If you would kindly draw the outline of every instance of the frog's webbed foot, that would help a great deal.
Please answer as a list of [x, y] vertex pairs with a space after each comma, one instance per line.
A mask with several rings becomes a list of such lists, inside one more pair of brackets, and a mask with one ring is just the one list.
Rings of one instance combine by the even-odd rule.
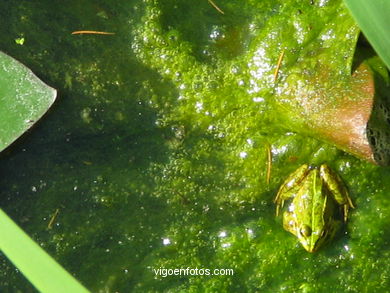
[[344, 222], [347, 222], [349, 209], [350, 207], [354, 208], [354, 206], [350, 204], [353, 204], [351, 203], [347, 204], [344, 204], [343, 206]]
[[352, 201], [347, 193], [346, 199], [347, 197], [348, 205], [349, 207], [354, 208], [355, 208], [355, 207], [352, 202]]
[[283, 186], [281, 186], [274, 200], [274, 202], [276, 205], [276, 216], [280, 215], [279, 214], [280, 208], [282, 208], [284, 204], [284, 199], [281, 197], [282, 191]]
[[[281, 200], [281, 202], [278, 202], [276, 205], [276, 216], [280, 215], [279, 214], [280, 208], [283, 208], [284, 202], [284, 200]], [[276, 202], [276, 199], [275, 200]]]

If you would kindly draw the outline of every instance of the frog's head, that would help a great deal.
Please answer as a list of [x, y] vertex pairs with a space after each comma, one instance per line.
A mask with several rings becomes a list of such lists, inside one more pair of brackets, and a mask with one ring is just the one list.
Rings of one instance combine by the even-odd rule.
[[317, 229], [315, 230], [308, 224], [302, 223], [299, 225], [295, 220], [294, 216], [289, 213], [285, 213], [285, 215], [283, 223], [286, 230], [287, 230], [296, 236], [301, 244], [307, 251], [311, 253], [315, 252], [325, 244], [329, 240], [332, 238], [335, 232], [335, 224], [337, 223], [331, 222], [325, 226], [317, 226]]
[[314, 231], [312, 229], [309, 225], [302, 224], [299, 228], [299, 226], [296, 227], [296, 235], [302, 245], [307, 251], [311, 253], [315, 252], [327, 242], [327, 240], [333, 237], [330, 236], [332, 232], [331, 230], [325, 227], [321, 229]]

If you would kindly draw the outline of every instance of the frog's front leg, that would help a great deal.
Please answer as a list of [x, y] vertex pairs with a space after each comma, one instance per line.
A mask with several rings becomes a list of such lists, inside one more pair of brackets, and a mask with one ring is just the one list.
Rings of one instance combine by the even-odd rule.
[[286, 231], [288, 231], [294, 235], [299, 238], [299, 229], [297, 229], [297, 227], [296, 218], [295, 218], [293, 213], [288, 211], [285, 211], [283, 214], [283, 226]]
[[355, 208], [348, 194], [348, 192], [341, 178], [334, 172], [325, 164], [320, 166], [320, 175], [327, 187], [331, 193], [334, 199], [338, 204], [343, 205], [344, 213], [344, 221], [346, 221], [348, 216], [348, 211], [350, 207]]
[[283, 183], [279, 189], [276, 196], [274, 200], [274, 202], [276, 205], [276, 215], [278, 216], [280, 208], [281, 207], [283, 207], [284, 201], [294, 196], [297, 191], [297, 187], [299, 189], [300, 185], [299, 185], [302, 181], [307, 175], [310, 170], [308, 165], [304, 164], [295, 171], [288, 176], [288, 177]]

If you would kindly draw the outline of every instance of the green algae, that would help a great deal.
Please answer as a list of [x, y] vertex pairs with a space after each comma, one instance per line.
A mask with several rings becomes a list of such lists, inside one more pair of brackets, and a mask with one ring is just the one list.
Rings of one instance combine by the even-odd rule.
[[[111, 292], [236, 292], [279, 292], [380, 291], [388, 288], [389, 201], [388, 170], [359, 160], [325, 143], [308, 136], [294, 120], [276, 99], [287, 82], [298, 83], [302, 72], [316, 72], [319, 59], [329, 70], [331, 78], [328, 85], [303, 80], [308, 90], [316, 91], [320, 86], [348, 85], [358, 29], [339, 1], [246, 1], [217, 2], [225, 14], [220, 14], [206, 0], [195, 5], [187, 1], [94, 1], [71, 1], [66, 5], [50, 1], [34, 4], [29, 1], [0, 5], [9, 16], [1, 19], [0, 30], [10, 36], [0, 42], [0, 49], [13, 54], [60, 91], [60, 101], [47, 118], [27, 137], [2, 156], [1, 166], [2, 206], [25, 230], [92, 291]], [[303, 163], [319, 164], [325, 162], [335, 169], [347, 184], [356, 207], [342, 233], [329, 245], [314, 255], [306, 253], [275, 217], [274, 195], [284, 178]], [[186, 268], [233, 268], [234, 276], [156, 276], [153, 269]], [[1, 260], [0, 287], [5, 290], [32, 291], [8, 262]], [[117, 32], [115, 36], [71, 36], [73, 30], [92, 29]], [[273, 77], [276, 64], [283, 49], [285, 53], [276, 84]], [[267, 185], [267, 148], [272, 152], [271, 179]], [[60, 211], [52, 230], [46, 227], [57, 207]], [[14, 39], [23, 33], [26, 41], [23, 46], [16, 45]]]

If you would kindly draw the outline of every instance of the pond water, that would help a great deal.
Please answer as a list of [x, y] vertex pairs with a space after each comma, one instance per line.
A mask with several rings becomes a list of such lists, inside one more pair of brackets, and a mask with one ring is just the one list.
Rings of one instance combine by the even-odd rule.
[[[0, 156], [0, 205], [26, 232], [92, 292], [218, 292], [330, 292], [382, 292], [389, 287], [389, 226], [389, 170], [360, 160], [287, 125], [279, 120], [290, 115], [273, 109], [272, 99], [277, 93], [274, 88], [274, 65], [280, 55], [280, 34], [299, 48], [285, 60], [287, 66], [302, 60], [301, 52], [308, 47], [318, 45], [320, 51], [339, 43], [339, 22], [356, 34], [339, 1], [312, 1], [318, 4], [300, 4], [296, 1], [214, 1], [224, 14], [205, 0], [195, 5], [190, 1], [110, 1], [73, 0], [61, 1], [1, 1], [0, 6], [0, 50], [21, 61], [46, 83], [59, 91], [58, 100], [38, 124]], [[282, 229], [281, 218], [275, 218], [274, 196], [287, 175], [304, 163], [319, 164], [324, 162], [334, 168], [346, 183], [356, 208], [351, 211], [350, 219], [333, 241], [315, 254], [308, 254], [292, 235]], [[0, 292], [35, 292], [33, 288], [5, 257], [0, 257]], [[112, 31], [114, 35], [70, 34], [79, 30]], [[337, 69], [342, 62], [329, 52], [321, 56]], [[234, 275], [209, 275], [203, 272], [216, 269], [232, 269]], [[348, 40], [334, 49], [354, 53]], [[180, 275], [165, 275], [175, 269], [183, 269]], [[290, 31], [278, 27], [282, 19]], [[280, 68], [280, 79], [289, 70]]]

